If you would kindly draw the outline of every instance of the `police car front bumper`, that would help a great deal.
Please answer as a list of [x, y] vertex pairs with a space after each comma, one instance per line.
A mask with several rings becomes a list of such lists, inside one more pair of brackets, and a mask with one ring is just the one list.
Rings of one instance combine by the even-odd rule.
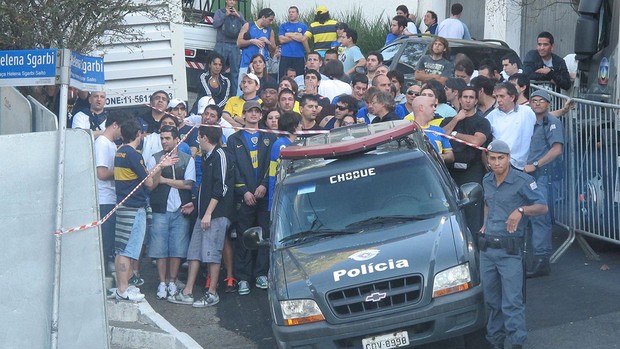
[[483, 327], [486, 320], [481, 286], [477, 285], [470, 290], [438, 298], [426, 306], [418, 308], [407, 308], [397, 312], [392, 312], [369, 319], [357, 320], [342, 324], [334, 325], [330, 324], [325, 321], [295, 326], [280, 326], [272, 323], [273, 334], [280, 348], [293, 349], [362, 348], [362, 339], [394, 332], [407, 331], [411, 345], [418, 345], [437, 341], [473, 332]]

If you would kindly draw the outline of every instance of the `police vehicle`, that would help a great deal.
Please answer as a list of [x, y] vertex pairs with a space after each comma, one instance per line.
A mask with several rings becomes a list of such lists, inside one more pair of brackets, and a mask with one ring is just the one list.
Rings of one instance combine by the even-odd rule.
[[468, 183], [457, 189], [445, 167], [417, 124], [405, 120], [369, 125], [357, 125], [333, 130], [328, 134], [306, 138], [302, 144], [282, 149], [277, 188], [274, 196], [270, 239], [257, 226], [243, 233], [243, 243], [254, 248], [259, 244], [270, 244], [269, 300], [275, 338], [280, 348], [395, 348], [408, 347], [474, 332], [483, 326], [485, 319], [476, 248], [462, 212], [463, 207], [481, 200], [483, 191], [478, 184]]

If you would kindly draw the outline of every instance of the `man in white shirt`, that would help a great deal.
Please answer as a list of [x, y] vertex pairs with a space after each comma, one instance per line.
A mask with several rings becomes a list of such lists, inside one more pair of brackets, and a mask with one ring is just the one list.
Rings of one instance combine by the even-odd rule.
[[92, 92], [88, 98], [91, 108], [80, 111], [73, 116], [71, 128], [78, 128], [93, 131], [93, 136], [95, 140], [102, 134], [106, 123], [107, 113], [104, 109], [106, 101], [106, 93], [102, 91]]
[[522, 171], [527, 162], [531, 140], [536, 120], [536, 115], [529, 106], [517, 104], [518, 92], [515, 86], [509, 82], [504, 82], [496, 85], [494, 89], [493, 94], [497, 101], [497, 108], [490, 112], [486, 117], [489, 121], [491, 125], [491, 129], [494, 139], [504, 141], [509, 145], [511, 153], [510, 161], [512, 166]]
[[[100, 137], [95, 140], [94, 145], [96, 168], [96, 182], [98, 193], [99, 211], [102, 219], [116, 206], [116, 197], [114, 175], [114, 159], [117, 148], [115, 141], [121, 138], [121, 133], [120, 129], [121, 119], [126, 115], [117, 113], [111, 115], [106, 119], [105, 128]], [[114, 213], [101, 227], [104, 258], [113, 264], [114, 258], [114, 245], [116, 218]], [[106, 262], [106, 270], [109, 274], [112, 271]]]
[[459, 3], [456, 3], [451, 6], [451, 17], [444, 20], [438, 25], [437, 31], [437, 35], [446, 38], [461, 39], [465, 39], [470, 40], [471, 36], [467, 27], [460, 19], [463, 10], [463, 6]]

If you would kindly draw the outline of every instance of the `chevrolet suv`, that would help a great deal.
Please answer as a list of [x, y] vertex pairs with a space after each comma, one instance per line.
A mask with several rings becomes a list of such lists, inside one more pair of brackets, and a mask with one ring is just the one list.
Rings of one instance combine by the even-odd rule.
[[242, 242], [251, 249], [260, 244], [269, 244], [271, 249], [268, 293], [274, 336], [280, 348], [398, 348], [432, 342], [473, 332], [483, 327], [485, 317], [478, 265], [478, 254], [463, 214], [463, 207], [482, 200], [482, 188], [472, 182], [457, 188], [446, 168], [417, 124], [405, 121], [394, 121], [370, 125], [358, 125], [335, 129], [328, 134], [306, 138], [302, 144], [282, 149], [278, 178], [272, 209], [270, 238], [265, 237], [258, 226], [243, 233]]

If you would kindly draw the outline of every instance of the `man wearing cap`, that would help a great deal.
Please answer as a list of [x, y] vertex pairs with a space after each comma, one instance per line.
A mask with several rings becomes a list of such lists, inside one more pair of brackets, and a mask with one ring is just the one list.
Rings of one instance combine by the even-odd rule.
[[531, 218], [532, 232], [532, 243], [534, 258], [534, 262], [528, 270], [527, 277], [547, 276], [550, 272], [549, 258], [552, 252], [552, 240], [553, 204], [559, 189], [558, 182], [563, 172], [561, 157], [563, 150], [564, 138], [562, 122], [548, 111], [551, 100], [547, 90], [538, 90], [530, 96], [530, 105], [536, 115], [536, 122], [531, 140], [528, 158], [524, 171], [534, 177], [540, 190], [545, 197], [549, 207], [549, 213]]
[[281, 44], [281, 55], [279, 69], [279, 76], [285, 76], [287, 68], [291, 67], [295, 69], [297, 75], [303, 74], [305, 61], [305, 53], [310, 51], [308, 43], [308, 38], [305, 34], [308, 29], [307, 25], [299, 21], [299, 10], [295, 5], [288, 8], [289, 21], [280, 25], [279, 32], [279, 40]]
[[224, 118], [234, 126], [243, 126], [244, 124], [242, 116], [244, 104], [248, 101], [257, 101], [260, 103], [261, 101], [258, 95], [258, 92], [260, 88], [260, 80], [254, 73], [243, 73], [241, 80], [241, 87], [243, 94], [239, 96], [232, 96], [227, 102], [224, 108]]
[[[247, 101], [243, 107], [243, 115], [244, 123], [248, 129], [240, 130], [231, 135], [228, 139], [227, 147], [235, 167], [235, 202], [240, 202], [238, 213], [238, 227], [237, 231], [242, 232], [253, 226], [261, 226], [265, 237], [269, 237], [269, 216], [267, 195], [268, 181], [268, 173], [271, 147], [276, 139], [274, 134], [256, 131], [262, 116], [262, 109], [258, 101]], [[236, 279], [239, 280], [238, 291], [239, 295], [246, 295], [250, 293], [250, 280], [255, 279], [256, 288], [266, 289], [268, 285], [267, 280], [267, 275], [269, 267], [269, 249], [266, 245], [259, 247], [255, 257], [253, 255], [253, 251], [248, 250], [241, 242], [235, 246], [234, 264]]]
[[278, 108], [278, 84], [270, 81], [264, 83], [261, 90], [260, 97], [262, 101], [261, 105], [262, 109], [263, 116], [266, 117], [268, 113]]
[[504, 348], [505, 338], [509, 339], [513, 349], [521, 349], [526, 340], [527, 332], [525, 325], [525, 308], [523, 296], [524, 276], [522, 252], [524, 234], [528, 217], [545, 214], [548, 210], [545, 199], [533, 177], [511, 167], [511, 150], [508, 144], [497, 139], [488, 145], [488, 162], [492, 172], [487, 173], [483, 179], [485, 205], [484, 210], [484, 224], [480, 230], [479, 242], [481, 279], [485, 302], [489, 310], [486, 337], [495, 349]]
[[324, 6], [317, 6], [315, 13], [314, 22], [311, 23], [306, 35], [308, 39], [312, 39], [314, 43], [313, 50], [319, 53], [323, 57], [326, 50], [330, 48], [333, 41], [338, 40], [338, 35], [336, 31], [336, 26], [337, 22], [331, 18], [328, 9]]

